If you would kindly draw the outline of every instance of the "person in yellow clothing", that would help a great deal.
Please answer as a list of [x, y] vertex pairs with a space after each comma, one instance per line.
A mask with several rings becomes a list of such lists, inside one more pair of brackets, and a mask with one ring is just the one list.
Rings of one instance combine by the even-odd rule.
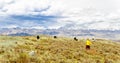
[[87, 39], [86, 42], [86, 49], [89, 50], [90, 50], [90, 47], [91, 43], [90, 39]]

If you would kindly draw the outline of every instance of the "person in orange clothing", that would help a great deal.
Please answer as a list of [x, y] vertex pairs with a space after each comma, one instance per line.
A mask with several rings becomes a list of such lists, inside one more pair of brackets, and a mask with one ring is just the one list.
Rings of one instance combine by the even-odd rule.
[[90, 47], [91, 43], [90, 39], [87, 39], [86, 42], [86, 49], [89, 50], [90, 50]]

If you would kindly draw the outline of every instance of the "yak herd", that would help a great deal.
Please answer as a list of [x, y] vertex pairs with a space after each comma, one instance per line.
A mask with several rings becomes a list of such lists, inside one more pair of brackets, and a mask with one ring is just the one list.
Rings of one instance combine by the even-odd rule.
[[[40, 38], [40, 36], [38, 34], [36, 38], [37, 38], [38, 41]], [[57, 36], [53, 36], [54, 39], [59, 38]], [[75, 36], [74, 39], [75, 41], [79, 41], [78, 40]]]

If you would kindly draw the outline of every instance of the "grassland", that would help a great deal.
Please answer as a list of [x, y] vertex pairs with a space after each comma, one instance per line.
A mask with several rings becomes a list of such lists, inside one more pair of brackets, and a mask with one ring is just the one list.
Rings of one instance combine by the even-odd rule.
[[0, 63], [120, 63], [120, 43], [118, 42], [113, 42], [109, 40], [98, 39], [94, 42], [92, 42], [91, 49], [92, 50], [86, 50], [85, 47], [85, 39], [79, 39], [79, 41], [76, 41], [71, 38], [59, 37], [55, 39], [51, 36], [40, 36], [40, 38], [38, 41], [35, 36], [25, 36], [21, 37], [17, 36], [11, 37], [13, 36], [0, 36]]

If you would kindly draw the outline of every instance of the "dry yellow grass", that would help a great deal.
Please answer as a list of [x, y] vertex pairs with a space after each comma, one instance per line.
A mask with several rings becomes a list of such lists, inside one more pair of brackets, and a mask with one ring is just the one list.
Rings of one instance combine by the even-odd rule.
[[120, 43], [114, 43], [108, 40], [101, 40], [99, 39], [94, 42], [92, 42], [91, 49], [92, 50], [86, 50], [85, 47], [85, 40], [83, 39], [79, 39], [79, 41], [74, 41], [73, 39], [69, 38], [59, 37], [55, 39], [53, 37], [47, 36], [42, 36], [41, 35], [40, 40], [37, 40], [35, 36], [16, 37], [4, 36], [0, 36], [0, 63], [120, 63]]

